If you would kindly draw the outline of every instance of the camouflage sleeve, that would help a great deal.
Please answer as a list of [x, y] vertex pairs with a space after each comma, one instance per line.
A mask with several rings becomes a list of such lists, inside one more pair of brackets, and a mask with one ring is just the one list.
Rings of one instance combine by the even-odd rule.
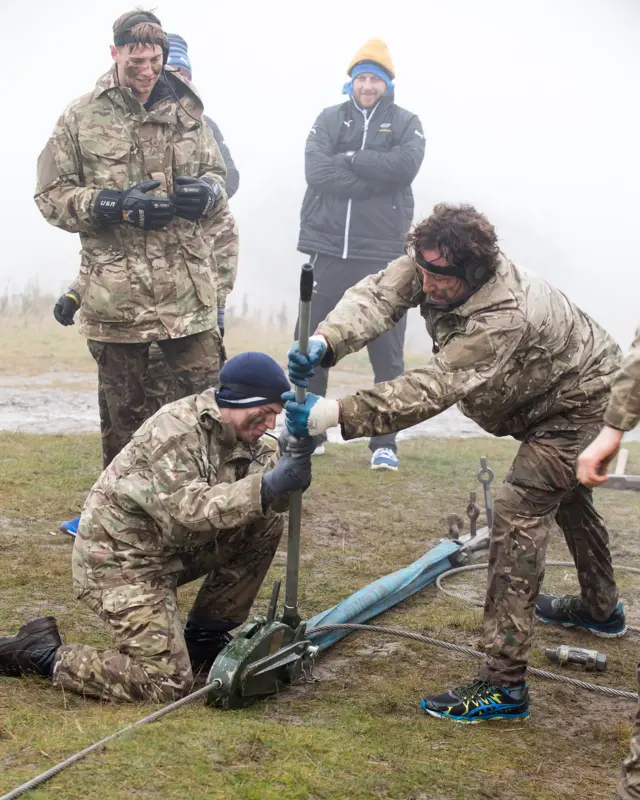
[[324, 335], [329, 345], [329, 350], [321, 365], [332, 366], [345, 356], [359, 350], [382, 333], [392, 328], [407, 310], [420, 304], [423, 298], [422, 285], [416, 268], [410, 258], [402, 257], [390, 263], [386, 269], [375, 275], [368, 276], [347, 291], [336, 307], [318, 327], [315, 333]]
[[640, 326], [636, 332], [636, 336], [631, 348], [613, 382], [611, 398], [604, 418], [606, 423], [612, 427], [625, 431], [632, 430], [640, 421]]
[[[238, 233], [235, 221], [229, 207], [226, 192], [218, 203], [212, 216], [203, 223], [204, 232], [211, 244], [212, 252], [215, 258], [217, 274], [217, 290], [218, 306], [224, 307], [228, 295], [232, 290], [236, 280], [238, 252]], [[202, 127], [202, 142], [199, 177], [214, 179], [223, 186], [226, 175], [226, 168], [219, 148], [209, 125]]]
[[[163, 426], [152, 433], [152, 452], [150, 463], [153, 479], [155, 498], [175, 521], [189, 529], [210, 536], [217, 530], [243, 526], [264, 518], [261, 499], [261, 472], [255, 472], [236, 482], [210, 485], [207, 475], [195, 454], [200, 448], [197, 434], [192, 426], [175, 415], [164, 415]], [[167, 435], [166, 425], [171, 425], [171, 433]]]
[[525, 326], [521, 317], [510, 312], [497, 312], [484, 315], [481, 320], [471, 319], [463, 332], [454, 334], [441, 345], [441, 350], [422, 368], [405, 372], [394, 380], [376, 384], [373, 389], [359, 392], [340, 401], [342, 433], [345, 439], [374, 436], [405, 429], [437, 415], [467, 396], [473, 396], [476, 403], [492, 404], [492, 395], [487, 393], [486, 398], [482, 398], [483, 385], [495, 381], [496, 374], [502, 373], [506, 382], [517, 366], [509, 363], [524, 334]]
[[34, 199], [43, 217], [51, 224], [73, 233], [90, 232], [97, 227], [90, 214], [97, 191], [84, 186], [72, 108], [67, 109], [57, 122], [52, 135], [38, 158], [37, 169], [37, 185]]

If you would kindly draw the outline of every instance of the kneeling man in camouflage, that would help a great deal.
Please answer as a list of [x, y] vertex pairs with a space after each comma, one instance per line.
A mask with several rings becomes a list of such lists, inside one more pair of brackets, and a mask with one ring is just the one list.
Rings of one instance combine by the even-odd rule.
[[[283, 514], [291, 491], [307, 488], [311, 480], [310, 456], [315, 442], [282, 437], [278, 448], [269, 446], [260, 438], [275, 425], [276, 415], [283, 409], [281, 394], [290, 387], [283, 371], [268, 355], [248, 351], [229, 360], [220, 373], [220, 386], [166, 405], [142, 425], [93, 486], [85, 504], [73, 553], [73, 579], [76, 596], [110, 625], [115, 641], [114, 649], [100, 650], [90, 645], [63, 645], [53, 616], [27, 622], [15, 636], [0, 639], [0, 675], [37, 674], [50, 677], [61, 688], [108, 701], [172, 701], [190, 688], [194, 672], [206, 669], [230, 639], [229, 631], [244, 623], [277, 548], [283, 528]], [[177, 605], [176, 587], [205, 576], [183, 630]]]

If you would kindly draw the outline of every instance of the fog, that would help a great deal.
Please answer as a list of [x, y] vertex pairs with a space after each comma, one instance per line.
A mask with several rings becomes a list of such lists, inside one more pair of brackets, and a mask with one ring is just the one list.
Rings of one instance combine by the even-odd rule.
[[[640, 224], [640, 180], [638, 88], [640, 84], [640, 4], [635, 0], [427, 0], [347, 4], [330, 0], [323, 3], [189, 0], [164, 0], [155, 7], [165, 29], [187, 39], [196, 85], [210, 114], [222, 129], [241, 174], [240, 190], [231, 202], [241, 233], [238, 282], [229, 302], [239, 304], [246, 293], [251, 307], [267, 310], [295, 303], [298, 268], [305, 258], [296, 251], [300, 205], [305, 187], [303, 157], [305, 137], [320, 109], [341, 102], [346, 65], [368, 37], [381, 36], [389, 46], [396, 69], [396, 103], [420, 115], [426, 135], [426, 158], [414, 185], [417, 218], [425, 217], [437, 201], [472, 202], [496, 224], [503, 248], [517, 263], [546, 277], [604, 325], [627, 347], [640, 317]], [[111, 24], [129, 3], [96, 3], [77, 0], [19, 2], [4, 0], [1, 13], [4, 65], [2, 142], [4, 182], [0, 202], [3, 236], [0, 288], [18, 291], [35, 279], [43, 290], [57, 292], [78, 272], [79, 237], [50, 227], [41, 217], [32, 199], [37, 157], [66, 104], [93, 88], [98, 77], [110, 67]]]

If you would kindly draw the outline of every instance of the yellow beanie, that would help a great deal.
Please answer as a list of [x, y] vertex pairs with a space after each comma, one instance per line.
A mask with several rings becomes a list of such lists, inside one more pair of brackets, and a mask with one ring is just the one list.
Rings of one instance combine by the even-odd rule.
[[391, 78], [395, 78], [395, 73], [392, 60], [388, 49], [385, 43], [380, 39], [373, 38], [368, 40], [358, 51], [350, 63], [347, 69], [347, 74], [350, 74], [353, 68], [359, 63], [365, 61], [369, 61], [374, 62], [379, 65], [390, 74]]

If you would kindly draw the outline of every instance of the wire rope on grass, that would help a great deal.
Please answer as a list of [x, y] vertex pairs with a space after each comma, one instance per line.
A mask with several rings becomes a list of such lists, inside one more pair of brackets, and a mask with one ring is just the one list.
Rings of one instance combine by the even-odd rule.
[[[144, 724], [154, 721], [175, 710], [191, 703], [208, 693], [211, 687], [207, 685], [110, 735], [87, 747], [0, 797], [0, 800], [13, 800], [28, 791], [35, 788], [91, 753], [102, 748], [112, 740]], [[466, 646], [433, 638], [422, 634], [389, 627], [350, 623], [314, 627], [307, 632], [316, 632], [343, 629], [395, 636], [435, 646], [476, 658], [485, 658], [483, 653]], [[607, 696], [616, 697], [638, 701], [638, 693], [590, 683], [556, 673], [528, 666], [529, 674]], [[446, 589], [441, 585], [444, 579], [465, 572], [488, 568], [487, 562], [455, 568], [440, 575], [436, 581], [437, 589], [447, 596], [461, 599], [477, 607], [482, 607], [483, 603], [478, 602], [461, 593]], [[573, 562], [548, 562], [546, 566], [574, 567]], [[616, 568], [640, 574], [640, 568], [617, 566]], [[628, 625], [628, 629], [640, 634], [640, 629]]]

